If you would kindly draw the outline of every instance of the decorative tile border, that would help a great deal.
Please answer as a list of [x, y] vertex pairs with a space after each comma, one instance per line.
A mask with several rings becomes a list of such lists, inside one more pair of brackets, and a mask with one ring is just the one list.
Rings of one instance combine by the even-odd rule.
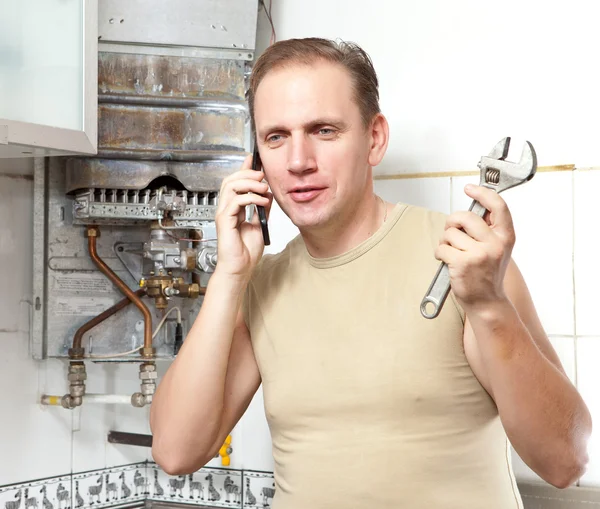
[[147, 463], [138, 463], [121, 467], [117, 467], [86, 472], [73, 475], [73, 488], [72, 509], [86, 509], [112, 507], [123, 504], [129, 504], [146, 500], [149, 493], [147, 472], [148, 468]]
[[243, 473], [244, 488], [243, 497], [243, 508], [266, 508], [271, 506], [275, 491], [274, 477], [272, 473], [246, 470]]
[[150, 496], [149, 500], [164, 501], [214, 507], [226, 507], [241, 508], [242, 492], [242, 471], [230, 469], [203, 468], [193, 474], [182, 476], [169, 476], [155, 464], [149, 464], [150, 469], [153, 473], [154, 479], [154, 490]]
[[10, 486], [0, 487], [0, 507], [7, 509], [70, 509], [71, 505], [70, 488], [71, 490], [71, 475], [38, 480]]
[[147, 500], [208, 507], [263, 509], [270, 508], [275, 491], [273, 473], [260, 471], [205, 467], [193, 474], [182, 476], [169, 476], [153, 462], [142, 462], [128, 465], [55, 477], [0, 487], [0, 509], [99, 509], [143, 503]]

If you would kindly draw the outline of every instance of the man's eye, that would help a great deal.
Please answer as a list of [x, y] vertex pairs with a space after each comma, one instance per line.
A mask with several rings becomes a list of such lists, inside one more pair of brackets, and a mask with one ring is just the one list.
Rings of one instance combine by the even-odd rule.
[[334, 130], [329, 128], [322, 128], [318, 130], [319, 134], [327, 136], [330, 135], [334, 134]]
[[273, 135], [267, 138], [267, 142], [277, 142], [282, 137], [279, 135]]

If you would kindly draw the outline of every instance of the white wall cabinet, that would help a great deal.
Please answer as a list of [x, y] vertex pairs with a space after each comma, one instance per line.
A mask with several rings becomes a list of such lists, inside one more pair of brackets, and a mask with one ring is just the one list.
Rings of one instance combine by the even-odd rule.
[[97, 73], [98, 9], [97, 0], [0, 0], [0, 114], [0, 158], [46, 156], [74, 154], [95, 154], [97, 150]]

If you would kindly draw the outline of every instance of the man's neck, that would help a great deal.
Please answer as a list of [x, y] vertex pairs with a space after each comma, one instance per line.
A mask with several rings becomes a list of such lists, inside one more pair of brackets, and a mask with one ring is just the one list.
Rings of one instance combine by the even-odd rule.
[[333, 224], [318, 231], [300, 231], [308, 251], [315, 258], [328, 258], [340, 255], [351, 250], [372, 236], [382, 225], [387, 214], [389, 205], [373, 193], [367, 200], [362, 200], [362, 206], [348, 212], [348, 217], [341, 217]]

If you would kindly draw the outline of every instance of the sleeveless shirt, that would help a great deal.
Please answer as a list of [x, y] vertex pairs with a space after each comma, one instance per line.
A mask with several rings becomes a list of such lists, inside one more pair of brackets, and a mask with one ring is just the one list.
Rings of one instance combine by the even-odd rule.
[[326, 259], [311, 257], [300, 235], [291, 241], [281, 253], [264, 255], [256, 268], [244, 296], [243, 310], [263, 384], [264, 405], [273, 445], [275, 492], [272, 509], [368, 509], [385, 508], [428, 509], [519, 509], [523, 507], [512, 470], [509, 444], [493, 400], [475, 377], [466, 358], [463, 345], [464, 314], [451, 292], [439, 316], [431, 321], [420, 315], [420, 304], [440, 263], [433, 255], [445, 225], [446, 215], [418, 207], [398, 203], [388, 219], [371, 237], [344, 254]]

